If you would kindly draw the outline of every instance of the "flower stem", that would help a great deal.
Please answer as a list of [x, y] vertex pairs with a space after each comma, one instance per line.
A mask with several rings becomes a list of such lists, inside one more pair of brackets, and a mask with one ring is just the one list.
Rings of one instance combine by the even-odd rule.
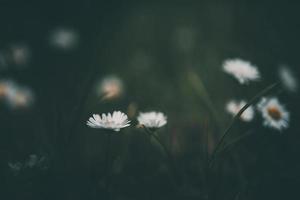
[[244, 134], [238, 137], [231, 142], [229, 144], [224, 146], [219, 152], [220, 153], [221, 153], [230, 149], [233, 145], [237, 143], [243, 139], [249, 136], [255, 134], [251, 131], [249, 131]]
[[176, 185], [177, 185], [179, 181], [179, 177], [177, 175], [177, 171], [173, 157], [169, 151], [168, 151], [167, 147], [163, 144], [159, 138], [155, 133], [155, 131], [152, 131], [147, 128], [148, 127], [143, 126], [143, 127], [145, 131], [148, 135], [151, 138], [149, 139], [154, 138], [155, 141], [160, 145], [164, 152], [167, 158], [169, 166], [169, 169], [172, 171], [174, 179], [175, 179]]
[[110, 188], [111, 175], [110, 173], [111, 157], [111, 133], [107, 133], [106, 137], [107, 141], [106, 154], [105, 160], [106, 159], [105, 171], [106, 175], [105, 182], [106, 180], [105, 188], [107, 192], [107, 199], [109, 200], [111, 199]]
[[196, 72], [190, 71], [189, 71], [187, 75], [188, 76], [188, 80], [190, 83], [192, 87], [203, 102], [204, 102], [211, 113], [214, 119], [218, 129], [219, 131], [223, 126], [223, 125], [218, 113], [212, 100], [211, 99], [207, 89], [206, 89], [205, 85], [202, 80], [197, 74]]
[[278, 86], [280, 84], [278, 83], [273, 83], [264, 89], [256, 95], [240, 110], [235, 116], [232, 120], [228, 127], [225, 131], [221, 138], [212, 154], [211, 158], [209, 161], [209, 167], [212, 167], [216, 156], [218, 152], [219, 154], [219, 149], [222, 147], [226, 137], [227, 137], [231, 130], [233, 126], [243, 113], [244, 111], [254, 103], [261, 97], [266, 94], [274, 88]]

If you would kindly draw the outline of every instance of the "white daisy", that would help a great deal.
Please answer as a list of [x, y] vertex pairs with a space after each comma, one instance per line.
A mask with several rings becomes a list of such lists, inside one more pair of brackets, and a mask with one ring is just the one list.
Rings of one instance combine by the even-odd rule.
[[225, 60], [223, 64], [223, 69], [226, 73], [230, 74], [236, 78], [240, 83], [241, 84], [248, 84], [250, 80], [251, 81], [256, 81], [260, 78], [260, 74], [256, 66], [253, 66], [250, 62], [239, 59], [227, 59], [229, 60]]
[[78, 33], [70, 29], [63, 28], [59, 28], [61, 29], [54, 30], [50, 36], [49, 41], [50, 39], [50, 44], [57, 48], [64, 50], [69, 50], [73, 48], [77, 45], [79, 41], [79, 37]]
[[262, 116], [264, 119], [264, 125], [275, 129], [280, 130], [287, 128], [288, 126], [290, 116], [288, 110], [287, 112], [283, 105], [281, 105], [277, 98], [271, 97], [273, 98], [264, 98], [258, 103], [257, 107], [260, 112], [261, 112]]
[[[240, 110], [246, 105], [246, 101], [243, 100], [239, 101], [232, 100], [227, 103], [226, 108], [227, 112], [234, 116], [237, 115]], [[240, 117], [240, 119], [246, 122], [251, 122], [254, 117], [254, 110], [253, 106], [250, 106], [244, 111]]]
[[123, 93], [123, 83], [121, 79], [116, 76], [111, 75], [106, 77], [102, 80], [97, 88], [97, 91], [102, 98], [103, 100], [110, 99], [114, 99], [120, 97]]
[[150, 112], [140, 113], [137, 119], [139, 123], [139, 124], [143, 125], [148, 128], [159, 128], [167, 124], [167, 117], [161, 112], [157, 112], [154, 111]]
[[291, 92], [296, 92], [298, 88], [298, 82], [294, 75], [290, 69], [284, 66], [283, 66], [279, 68], [279, 78], [280, 78], [282, 83], [286, 90], [290, 91]]
[[127, 115], [119, 111], [114, 111], [112, 115], [111, 113], [106, 114], [102, 114], [102, 117], [100, 117], [100, 115], [94, 113], [92, 118], [91, 116], [87, 122], [87, 125], [93, 128], [97, 128], [110, 129], [116, 131], [120, 131], [121, 128], [124, 128], [130, 126], [130, 122], [128, 119]]

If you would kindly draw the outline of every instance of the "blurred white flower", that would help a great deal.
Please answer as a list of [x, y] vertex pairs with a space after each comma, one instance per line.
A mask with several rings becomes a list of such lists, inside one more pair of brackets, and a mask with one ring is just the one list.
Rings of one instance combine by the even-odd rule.
[[29, 61], [31, 54], [29, 47], [25, 45], [12, 45], [9, 50], [10, 50], [8, 55], [9, 57], [10, 62], [18, 66], [22, 66], [26, 65]]
[[281, 66], [279, 69], [279, 77], [282, 83], [286, 90], [287, 90], [291, 92], [296, 92], [298, 88], [298, 82], [296, 78], [290, 69], [285, 66]]
[[[239, 101], [232, 100], [227, 103], [226, 108], [227, 112], [234, 116], [237, 115], [240, 110], [246, 105], [246, 101], [243, 100]], [[251, 122], [254, 117], [254, 110], [253, 106], [250, 106], [244, 111], [240, 117], [240, 119], [246, 122]]]
[[55, 30], [54, 30], [50, 36], [49, 41], [50, 39], [50, 44], [57, 48], [65, 50], [69, 50], [75, 48], [79, 41], [79, 34], [74, 31], [69, 29], [63, 28]]
[[15, 86], [11, 86], [7, 92], [7, 103], [13, 108], [22, 108], [29, 107], [33, 102], [33, 96], [32, 91], [28, 88]]
[[22, 108], [30, 106], [33, 102], [33, 95], [32, 91], [28, 88], [20, 86], [13, 81], [8, 79], [9, 80], [0, 80], [0, 100], [2, 99], [4, 102], [12, 108]]
[[33, 154], [32, 154], [23, 162], [9, 162], [8, 165], [10, 169], [13, 173], [15, 175], [19, 175], [17, 174], [28, 169], [46, 170], [49, 166], [49, 163], [47, 162], [47, 158], [44, 156]]
[[260, 74], [256, 66], [253, 66], [250, 62], [239, 59], [227, 59], [229, 60], [225, 60], [223, 64], [223, 69], [226, 73], [230, 74], [236, 78], [240, 83], [241, 84], [248, 84], [250, 80], [251, 81], [255, 81], [259, 80], [260, 76]]
[[290, 115], [288, 111], [287, 112], [283, 105], [281, 105], [277, 98], [273, 97], [271, 98], [262, 98], [262, 100], [258, 103], [257, 107], [258, 109], [261, 113], [264, 120], [263, 125], [269, 127], [279, 130], [281, 130], [287, 128], [288, 128]]
[[5, 98], [7, 94], [9, 89], [11, 86], [12, 83], [13, 85], [13, 82], [9, 80], [0, 80], [0, 99]]
[[16, 175], [21, 171], [21, 170], [23, 166], [24, 165], [20, 162], [13, 162], [15, 163], [10, 162], [9, 161], [8, 166], [15, 176]]
[[123, 93], [123, 91], [124, 89], [122, 80], [116, 76], [111, 75], [104, 78], [100, 83], [97, 88], [97, 91], [102, 98], [102, 100], [113, 99], [120, 97]]
[[30, 157], [25, 161], [24, 166], [29, 168], [33, 168], [46, 169], [48, 168], [47, 158], [46, 157], [41, 155], [32, 154], [28, 156]]
[[36, 164], [37, 166], [38, 160], [38, 156], [34, 154], [30, 154], [32, 155], [29, 155], [29, 157], [27, 161], [25, 162], [25, 166], [31, 168], [35, 166]]
[[87, 122], [87, 125], [93, 128], [97, 128], [110, 129], [116, 131], [120, 131], [121, 128], [124, 128], [130, 126], [130, 122], [128, 119], [127, 115], [123, 113], [120, 111], [114, 111], [112, 115], [111, 113], [106, 114], [102, 114], [102, 117], [99, 116], [101, 115], [95, 114], [94, 113], [92, 118], [91, 116]]
[[141, 112], [137, 118], [138, 121], [140, 125], [143, 125], [148, 128], [159, 128], [167, 124], [167, 117], [161, 112], [157, 112], [154, 111], [150, 112]]

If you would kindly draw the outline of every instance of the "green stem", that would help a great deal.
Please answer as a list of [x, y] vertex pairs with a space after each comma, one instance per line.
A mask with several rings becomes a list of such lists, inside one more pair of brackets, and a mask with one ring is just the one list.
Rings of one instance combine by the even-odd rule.
[[178, 183], [179, 179], [177, 176], [177, 170], [175, 164], [175, 162], [172, 155], [171, 154], [168, 150], [166, 146], [161, 142], [159, 138], [155, 133], [155, 132], [148, 129], [147, 127], [143, 126], [143, 127], [145, 131], [148, 135], [150, 138], [151, 140], [151, 137], [155, 139], [156, 142], [160, 145], [164, 152], [167, 157], [168, 162], [169, 166], [169, 168], [172, 172], [173, 173], [173, 177], [175, 178], [176, 183]]
[[193, 87], [197, 94], [207, 106], [207, 107], [210, 111], [213, 117], [214, 118], [219, 130], [223, 127], [222, 122], [220, 118], [219, 117], [218, 111], [216, 110], [214, 105], [206, 88], [205, 85], [199, 76], [194, 72], [190, 71], [189, 73], [188, 71], [188, 79], [192, 87]]
[[235, 116], [232, 120], [228, 127], [225, 131], [217, 145], [213, 153], [209, 162], [209, 166], [212, 167], [214, 161], [217, 154], [219, 150], [222, 146], [224, 142], [225, 139], [230, 132], [233, 126], [243, 113], [243, 112], [260, 98], [264, 95], [266, 94], [274, 88], [280, 84], [278, 83], [274, 83], [270, 85], [256, 95], [240, 110]]
[[108, 195], [107, 199], [109, 200], [111, 199], [110, 190], [110, 185], [111, 177], [110, 173], [111, 157], [111, 134], [113, 133], [107, 133], [106, 137], [107, 141], [106, 159], [105, 171], [106, 173], [106, 181], [105, 179], [106, 183], [105, 188], [107, 192], [107, 197]]
[[248, 132], [238, 137], [231, 142], [227, 145], [222, 148], [219, 152], [220, 153], [224, 152], [228, 150], [234, 145], [243, 139], [253, 134], [253, 132], [251, 131]]

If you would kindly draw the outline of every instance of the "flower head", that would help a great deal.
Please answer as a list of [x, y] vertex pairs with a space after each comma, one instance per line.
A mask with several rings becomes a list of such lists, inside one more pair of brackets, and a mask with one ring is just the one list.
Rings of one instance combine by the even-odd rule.
[[7, 101], [9, 105], [13, 108], [23, 108], [27, 107], [31, 105], [33, 101], [33, 96], [32, 91], [28, 88], [22, 87], [16, 86], [18, 87], [10, 87], [10, 88], [7, 93]]
[[286, 90], [290, 91], [291, 92], [296, 92], [298, 88], [298, 82], [294, 75], [290, 69], [284, 66], [283, 66], [279, 68], [279, 78], [280, 78], [282, 83]]
[[123, 113], [120, 111], [114, 111], [111, 115], [111, 113], [106, 114], [102, 114], [102, 117], [99, 116], [101, 115], [95, 114], [94, 113], [92, 118], [91, 116], [87, 122], [87, 125], [93, 128], [97, 128], [110, 129], [116, 131], [120, 131], [121, 128], [124, 128], [130, 126], [130, 122], [128, 119], [127, 115]]
[[148, 128], [159, 128], [167, 124], [167, 117], [161, 112], [157, 112], [154, 111], [150, 112], [140, 113], [137, 119], [139, 123], [139, 124], [143, 125]]
[[117, 98], [121, 96], [123, 92], [123, 83], [121, 79], [120, 79], [116, 76], [108, 76], [104, 78], [100, 83], [97, 90], [99, 94], [102, 98], [104, 100], [109, 99], [113, 99]]
[[225, 60], [223, 64], [223, 69], [226, 73], [230, 74], [236, 78], [240, 83], [241, 84], [248, 84], [250, 80], [251, 81], [256, 81], [260, 78], [260, 74], [256, 67], [251, 64], [250, 62], [239, 59], [227, 59], [229, 60]]
[[[227, 103], [226, 108], [227, 112], [234, 116], [237, 115], [240, 110], [246, 105], [246, 101], [242, 100], [241, 101], [237, 101], [231, 100], [231, 101]], [[246, 122], [251, 122], [254, 117], [254, 110], [252, 106], [250, 106], [244, 111], [240, 117], [240, 119]]]
[[31, 90], [22, 86], [18, 85], [18, 84], [11, 80], [4, 80], [0, 81], [0, 99], [2, 99], [12, 108], [22, 108], [30, 106], [33, 101], [33, 94]]
[[258, 109], [261, 113], [264, 120], [264, 125], [275, 129], [280, 130], [284, 129], [288, 127], [289, 119], [290, 116], [288, 110], [287, 112], [283, 105], [281, 105], [277, 98], [273, 98], [275, 97], [271, 98], [264, 98], [258, 103], [257, 107]]
[[50, 44], [57, 48], [64, 50], [70, 50], [77, 46], [79, 40], [79, 36], [78, 33], [70, 29], [63, 28], [59, 28], [61, 29], [54, 30], [50, 36]]

